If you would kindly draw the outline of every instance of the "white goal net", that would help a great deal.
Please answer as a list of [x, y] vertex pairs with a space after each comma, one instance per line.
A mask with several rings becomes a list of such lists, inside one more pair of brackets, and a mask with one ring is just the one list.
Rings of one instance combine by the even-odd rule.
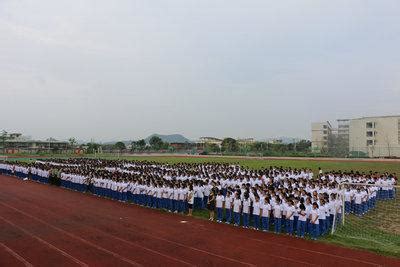
[[395, 255], [400, 255], [400, 204], [399, 197], [400, 187], [393, 185], [385, 186], [374, 184], [341, 183], [341, 195], [343, 203], [341, 218], [337, 217], [333, 226], [331, 239], [345, 245], [351, 245], [357, 247], [370, 249], [380, 253]]

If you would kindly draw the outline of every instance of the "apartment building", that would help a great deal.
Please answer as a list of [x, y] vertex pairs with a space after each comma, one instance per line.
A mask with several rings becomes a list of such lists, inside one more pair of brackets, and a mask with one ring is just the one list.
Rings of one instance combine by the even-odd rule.
[[328, 142], [329, 138], [332, 134], [332, 130], [333, 130], [332, 126], [329, 121], [325, 121], [327, 122], [322, 122], [312, 123], [312, 151], [318, 153], [328, 149]]
[[370, 157], [400, 157], [400, 116], [379, 116], [377, 117], [364, 117], [351, 120], [349, 126], [349, 147], [350, 151], [360, 151], [367, 154]]
[[400, 157], [400, 115], [388, 116], [365, 117], [350, 119], [341, 119], [337, 120], [337, 128], [333, 128], [330, 122], [312, 123], [312, 148], [314, 152], [320, 152], [325, 151], [330, 147], [331, 151], [339, 150], [345, 154], [353, 156], [384, 157]]

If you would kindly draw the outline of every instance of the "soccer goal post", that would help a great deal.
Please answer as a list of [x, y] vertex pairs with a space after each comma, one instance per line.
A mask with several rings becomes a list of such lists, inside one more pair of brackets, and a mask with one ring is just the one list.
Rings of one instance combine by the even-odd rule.
[[341, 216], [336, 216], [334, 222], [332, 229], [332, 237], [340, 239], [343, 243], [354, 244], [360, 244], [360, 247], [370, 246], [370, 248], [379, 251], [392, 253], [400, 255], [400, 204], [399, 197], [400, 187], [392, 185], [385, 185], [349, 183], [344, 183], [340, 185], [340, 195], [342, 202], [342, 211]]

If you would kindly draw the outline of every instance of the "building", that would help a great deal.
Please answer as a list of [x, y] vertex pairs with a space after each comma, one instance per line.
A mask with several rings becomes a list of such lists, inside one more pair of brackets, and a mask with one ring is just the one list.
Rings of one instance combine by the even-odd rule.
[[317, 153], [327, 151], [328, 147], [332, 153], [337, 151], [336, 155], [358, 157], [400, 157], [400, 115], [388, 116], [365, 117], [350, 119], [341, 119], [337, 120], [338, 128], [334, 129], [329, 122], [315, 123], [312, 124], [312, 150]]
[[349, 129], [349, 149], [352, 154], [364, 154], [370, 157], [400, 157], [400, 115], [395, 116], [364, 117], [350, 120]]
[[350, 133], [349, 132], [350, 123], [350, 119], [338, 119], [337, 122], [338, 126], [337, 131], [337, 135], [340, 140], [344, 145], [348, 147], [349, 145], [349, 137]]
[[222, 142], [223, 140], [218, 138], [212, 137], [200, 137], [198, 142], [196, 143], [201, 144], [215, 144], [219, 146], [219, 148], [222, 144]]
[[244, 138], [242, 139], [238, 138], [237, 141], [239, 145], [248, 145], [252, 144], [256, 142], [254, 138]]
[[325, 121], [327, 122], [322, 122], [312, 123], [312, 151], [317, 153], [328, 150], [328, 142], [329, 138], [332, 134], [333, 129], [332, 126], [329, 121]]
[[9, 134], [5, 134], [1, 136], [0, 145], [0, 150], [7, 154], [24, 153], [30, 153], [51, 152], [55, 152], [59, 153], [66, 152], [70, 150], [70, 146], [68, 142], [60, 141], [50, 138], [44, 141], [38, 140], [33, 140], [29, 138], [24, 137], [19, 133], [11, 133]]

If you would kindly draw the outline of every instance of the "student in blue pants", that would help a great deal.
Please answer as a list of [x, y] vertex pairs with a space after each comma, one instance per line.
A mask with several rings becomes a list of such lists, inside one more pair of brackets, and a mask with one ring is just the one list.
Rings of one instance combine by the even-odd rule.
[[236, 192], [234, 201], [233, 202], [233, 206], [234, 224], [236, 226], [240, 226], [240, 213], [242, 206], [242, 202], [238, 193]]
[[302, 202], [299, 207], [299, 217], [297, 223], [297, 236], [303, 238], [304, 238], [305, 234], [307, 220], [306, 211], [305, 205]]
[[286, 214], [286, 230], [287, 234], [292, 235], [293, 235], [294, 225], [294, 215], [295, 209], [293, 200], [289, 200], [287, 209]]
[[225, 198], [223, 195], [223, 194], [222, 190], [219, 190], [217, 196], [216, 195], [216, 200], [217, 218], [217, 222], [221, 223], [223, 219], [223, 209]]
[[252, 216], [253, 218], [253, 225], [254, 229], [259, 230], [261, 208], [261, 203], [259, 202], [259, 198], [256, 194], [253, 204]]
[[275, 233], [281, 233], [282, 221], [282, 214], [283, 208], [281, 199], [277, 196], [276, 199], [274, 207], [273, 205], [274, 223]]
[[233, 200], [232, 193], [229, 191], [227, 191], [224, 204], [225, 208], [225, 215], [226, 223], [229, 224], [232, 222], [232, 204]]
[[315, 201], [313, 204], [313, 208], [311, 212], [311, 217], [310, 221], [312, 225], [312, 229], [311, 234], [312, 239], [315, 240], [319, 237], [320, 234], [319, 229], [319, 218], [318, 205]]
[[267, 197], [266, 197], [262, 206], [261, 218], [262, 224], [262, 229], [263, 231], [267, 231], [269, 230], [269, 226], [271, 210], [270, 199]]
[[249, 227], [250, 209], [250, 204], [249, 194], [246, 192], [244, 195], [244, 199], [242, 204], [243, 206], [242, 217], [243, 215], [243, 226], [244, 228], [248, 228]]

